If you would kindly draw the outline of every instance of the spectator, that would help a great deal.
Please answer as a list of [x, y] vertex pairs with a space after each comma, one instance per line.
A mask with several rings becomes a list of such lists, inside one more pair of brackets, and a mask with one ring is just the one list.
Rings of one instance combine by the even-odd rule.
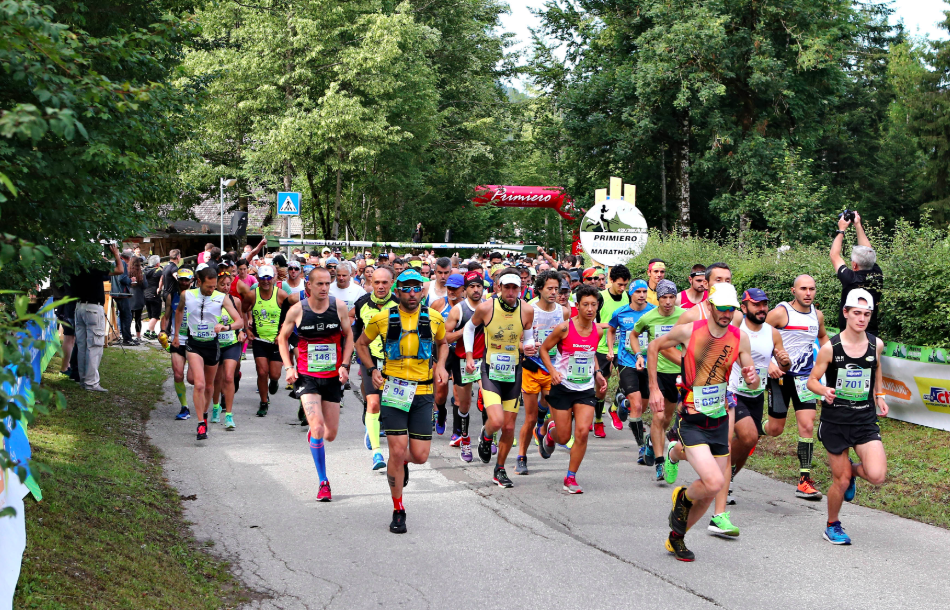
[[157, 339], [157, 333], [153, 330], [161, 317], [162, 307], [160, 287], [162, 280], [162, 270], [160, 266], [160, 256], [153, 255], [147, 259], [147, 267], [144, 273], [145, 281], [144, 298], [145, 302], [146, 314], [148, 317], [147, 328], [144, 334], [146, 339]]
[[422, 239], [422, 222], [418, 222], [415, 230], [412, 236], [411, 241], [414, 243], [421, 243]]
[[877, 336], [879, 331], [879, 312], [884, 281], [883, 273], [876, 260], [876, 254], [866, 235], [861, 222], [861, 216], [853, 211], [857, 245], [852, 246], [850, 267], [846, 265], [841, 255], [845, 233], [852, 222], [842, 216], [838, 221], [838, 230], [834, 237], [830, 252], [830, 258], [842, 287], [841, 298], [837, 313], [838, 329], [844, 329], [846, 324], [843, 311], [847, 296], [851, 290], [860, 288], [868, 291], [873, 298], [874, 306], [866, 331]]
[[[75, 319], [76, 301], [71, 301], [56, 308], [55, 313], [62, 331], [62, 338], [61, 343], [63, 352], [60, 374], [78, 381], [78, 372], [71, 367], [71, 362], [75, 344]], [[58, 300], [72, 296], [68, 283], [64, 282], [60, 285], [51, 286], [54, 299]]]
[[175, 276], [181, 263], [181, 257], [180, 250], [176, 249], [169, 250], [169, 261], [162, 271], [162, 290], [161, 295], [162, 301], [168, 295], [173, 293], [174, 290], [177, 293], [178, 282]]
[[105, 299], [104, 282], [109, 280], [109, 276], [119, 276], [125, 273], [125, 267], [116, 246], [112, 243], [109, 247], [114, 259], [114, 268], [106, 267], [106, 260], [95, 261], [82, 271], [70, 278], [69, 284], [72, 295], [77, 299], [75, 316], [76, 326], [76, 338], [77, 364], [83, 388], [89, 391], [108, 392], [101, 387], [98, 370], [106, 340], [106, 320], [104, 308]]
[[132, 320], [131, 301], [132, 294], [131, 289], [131, 280], [128, 274], [129, 264], [132, 254], [131, 250], [126, 249], [122, 251], [120, 258], [124, 273], [112, 276], [111, 280], [112, 286], [110, 295], [116, 306], [119, 319], [119, 328], [122, 338], [123, 345], [134, 346], [138, 344], [132, 340], [131, 331]]
[[207, 263], [209, 258], [209, 254], [211, 250], [215, 247], [213, 243], [206, 243], [205, 247], [203, 252], [198, 254], [197, 260], [197, 264]]
[[142, 340], [142, 312], [145, 307], [145, 292], [146, 282], [142, 268], [141, 258], [133, 255], [128, 262], [128, 274], [130, 279], [132, 296], [130, 300], [130, 306], [132, 317], [136, 333], [135, 342], [138, 343]]

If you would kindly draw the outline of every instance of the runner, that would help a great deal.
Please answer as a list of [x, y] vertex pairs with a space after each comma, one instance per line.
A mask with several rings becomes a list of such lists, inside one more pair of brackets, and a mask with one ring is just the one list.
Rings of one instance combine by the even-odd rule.
[[[839, 512], [843, 501], [852, 501], [856, 491], [856, 476], [876, 486], [882, 485], [886, 475], [886, 457], [877, 420], [877, 409], [883, 417], [888, 415], [880, 364], [884, 343], [867, 331], [874, 307], [873, 297], [868, 291], [858, 288], [848, 292], [843, 309], [846, 326], [844, 330], [822, 346], [808, 380], [808, 388], [824, 399], [818, 435], [828, 454], [833, 481], [828, 490], [828, 516], [823, 538], [835, 545], [850, 545], [851, 539], [845, 532], [839, 519]], [[849, 448], [854, 448], [861, 462], [855, 465], [849, 457]], [[827, 375], [827, 386], [820, 383], [823, 375]]]
[[[670, 533], [665, 543], [666, 549], [681, 561], [693, 561], [696, 557], [685, 545], [685, 533], [701, 518], [719, 490], [725, 486], [729, 463], [728, 416], [726, 406], [727, 379], [735, 362], [739, 361], [743, 378], [750, 389], [757, 389], [761, 381], [757, 376], [748, 336], [731, 323], [734, 312], [740, 307], [735, 290], [731, 285], [723, 284], [709, 297], [716, 314], [710, 319], [699, 320], [691, 325], [680, 325], [650, 343], [648, 350], [648, 366], [651, 392], [650, 407], [658, 415], [665, 407], [657, 374], [659, 351], [679, 345], [686, 345], [682, 366], [683, 383], [688, 388], [674, 430], [677, 439], [669, 442], [666, 449], [665, 480], [671, 484], [676, 482], [680, 460], [686, 459], [700, 477], [687, 487], [675, 487], [672, 496], [673, 506], [669, 516]], [[662, 300], [662, 282], [658, 287], [658, 295]]]
[[[716, 285], [723, 283], [732, 284], [732, 272], [726, 263], [716, 262], [707, 267], [705, 273], [705, 284], [708, 288], [706, 300], [702, 301], [695, 306], [688, 308], [676, 324], [683, 325], [688, 325], [698, 320], [707, 319], [711, 313], [711, 308], [708, 302], [708, 297], [715, 289]], [[670, 360], [678, 363], [678, 358], [675, 354], [675, 350], [668, 350], [665, 354]], [[733, 325], [738, 326], [742, 320], [742, 314], [737, 309], [733, 321]], [[691, 282], [694, 281], [691, 275]]]
[[[243, 328], [243, 319], [231, 302], [226, 299], [226, 293], [216, 291], [217, 277], [214, 267], [204, 267], [196, 273], [197, 287], [183, 292], [184, 307], [180, 302], [175, 314], [176, 328], [187, 323], [188, 335], [186, 346], [186, 356], [189, 368], [193, 370], [194, 383], [193, 398], [199, 422], [197, 429], [197, 440], [207, 440], [208, 414], [220, 353], [217, 336], [219, 332]], [[223, 324], [220, 320], [223, 308], [234, 322]], [[181, 347], [181, 335], [176, 335], [172, 343], [173, 347]]]
[[[387, 475], [394, 507], [390, 531], [396, 533], [406, 533], [406, 513], [402, 498], [404, 485], [408, 482], [408, 463], [424, 464], [428, 457], [432, 438], [431, 417], [433, 406], [433, 379], [444, 384], [447, 380], [445, 365], [448, 351], [445, 339], [445, 326], [440, 312], [430, 308], [420, 309], [423, 285], [427, 280], [412, 268], [397, 276], [398, 307], [379, 312], [366, 326], [357, 344], [357, 351], [362, 362], [372, 362], [369, 344], [378, 337], [385, 337], [383, 372], [374, 366], [368, 369], [375, 387], [382, 390], [380, 422], [386, 432], [389, 449]], [[432, 361], [436, 353], [438, 359], [433, 370]]]
[[[187, 317], [183, 318], [182, 322], [176, 324], [176, 316], [178, 307], [182, 300], [182, 294], [191, 287], [195, 274], [189, 269], [181, 268], [171, 274], [176, 283], [171, 286], [166, 294], [165, 320], [162, 324], [163, 334], [172, 336], [172, 341], [180, 336], [187, 336]], [[190, 411], [187, 405], [187, 394], [185, 382], [186, 347], [180, 343], [176, 346], [169, 342], [168, 349], [171, 355], [173, 378], [176, 394], [180, 402], [181, 408], [175, 420], [186, 420], [190, 418]], [[187, 374], [188, 384], [194, 384], [193, 370], [189, 367]]]
[[301, 274], [302, 266], [298, 260], [292, 260], [287, 263], [287, 269], [288, 279], [284, 281], [280, 284], [282, 290], [290, 296], [304, 290], [304, 285], [305, 281]]
[[648, 284], [647, 303], [658, 306], [658, 296], [656, 292], [657, 286], [659, 282], [665, 279], [666, 267], [665, 262], [660, 259], [651, 259], [648, 264], [647, 270], [648, 278]]
[[[608, 382], [612, 371], [613, 358], [610, 350], [608, 350], [607, 338], [610, 321], [616, 311], [628, 305], [627, 286], [631, 279], [630, 270], [624, 265], [617, 265], [610, 269], [610, 286], [599, 293], [598, 310], [596, 320], [600, 341], [597, 350], [597, 358], [598, 368]], [[594, 435], [599, 438], [606, 438], [602, 416], [605, 407], [606, 387], [603, 391], [597, 390], [597, 400], [595, 408]], [[623, 424], [620, 420], [616, 411], [617, 405], [611, 405], [610, 416], [615, 430], [623, 430]]]
[[480, 361], [484, 358], [485, 346], [483, 325], [476, 328], [473, 340], [474, 345], [473, 356], [478, 364], [470, 374], [463, 363], [465, 355], [464, 341], [459, 342], [463, 337], [464, 328], [481, 302], [484, 289], [483, 279], [480, 271], [470, 270], [464, 276], [464, 300], [452, 308], [446, 323], [446, 340], [455, 344], [455, 348], [450, 352], [447, 362], [453, 381], [453, 434], [449, 444], [454, 447], [460, 447], [460, 458], [468, 464], [473, 459], [469, 434], [470, 420], [469, 416], [472, 398], [472, 382], [481, 382]]
[[[588, 438], [596, 404], [596, 392], [606, 392], [607, 381], [596, 367], [596, 352], [600, 337], [595, 322], [598, 290], [590, 285], [580, 287], [576, 293], [578, 315], [560, 324], [549, 334], [540, 347], [540, 356], [545, 368], [550, 372], [551, 388], [547, 400], [552, 409], [553, 422], [549, 425], [547, 433], [541, 443], [548, 454], [553, 451], [555, 444], [567, 444], [572, 438], [571, 419], [574, 419], [573, 444], [571, 448], [568, 470], [563, 482], [563, 490], [570, 494], [584, 493], [576, 480], [576, 474], [586, 453]], [[556, 364], [551, 362], [550, 353], [556, 347], [558, 352]]]
[[[646, 349], [649, 334], [645, 331], [638, 335], [633, 332], [638, 320], [656, 307], [646, 302], [648, 286], [647, 282], [638, 278], [629, 287], [629, 303], [614, 312], [608, 323], [607, 333], [608, 359], [616, 362], [619, 379], [618, 390], [615, 400], [617, 407], [617, 417], [622, 423], [630, 417], [629, 426], [639, 447], [638, 464], [647, 465], [646, 457], [647, 446], [642, 418], [643, 407], [642, 398], [649, 398], [649, 388], [646, 370], [637, 369], [637, 358], [628, 344], [632, 341], [637, 341], [639, 351]], [[654, 460], [651, 448], [649, 465], [653, 465]]]
[[262, 265], [258, 270], [258, 284], [252, 291], [242, 283], [237, 285], [242, 302], [244, 315], [253, 323], [248, 332], [248, 337], [252, 342], [252, 349], [256, 366], [258, 391], [260, 398], [260, 405], [257, 413], [257, 417], [266, 417], [269, 407], [268, 392], [271, 396], [277, 392], [281, 369], [281, 358], [278, 347], [275, 342], [278, 332], [282, 305], [288, 296], [286, 292], [275, 288], [275, 269], [269, 265]]
[[452, 262], [450, 258], [446, 257], [441, 257], [436, 260], [435, 271], [435, 281], [429, 282], [426, 286], [426, 297], [430, 306], [434, 306], [435, 301], [446, 298], [447, 292], [446, 284], [449, 277], [452, 273]]
[[[551, 457], [544, 442], [541, 442], [546, 433], [544, 429], [545, 420], [550, 412], [547, 397], [551, 389], [551, 376], [538, 356], [525, 358], [522, 363], [522, 393], [525, 410], [525, 418], [519, 434], [519, 451], [516, 462], [516, 474], [527, 475], [527, 450], [533, 433], [538, 443], [539, 454], [545, 459]], [[535, 291], [539, 296], [532, 302], [533, 314], [532, 332], [535, 345], [541, 345], [557, 326], [570, 319], [570, 308], [557, 304], [557, 297], [562, 288], [569, 292], [569, 283], [564, 281], [557, 272], [549, 270], [538, 273], [535, 283]], [[548, 354], [552, 357], [556, 355], [556, 347]]]
[[[381, 392], [372, 382], [370, 370], [381, 366], [384, 358], [382, 338], [378, 337], [368, 345], [372, 360], [359, 358], [362, 394], [364, 398], [364, 413], [363, 420], [366, 430], [364, 437], [366, 449], [372, 452], [372, 470], [379, 470], [385, 468], [386, 464], [380, 451], [380, 400]], [[374, 271], [372, 277], [372, 291], [361, 296], [355, 303], [350, 316], [356, 319], [352, 331], [357, 342], [364, 329], [378, 313], [398, 305], [398, 300], [391, 294], [394, 276], [391, 267], [381, 266]]]
[[[220, 350], [217, 373], [214, 380], [214, 398], [212, 406], [211, 423], [219, 423], [222, 403], [225, 411], [224, 426], [226, 431], [233, 431], [235, 427], [232, 410], [234, 397], [236, 390], [236, 381], [235, 374], [242, 356], [242, 350], [246, 336], [243, 328], [239, 330], [228, 330], [218, 333], [218, 339]], [[218, 271], [217, 286], [219, 292], [225, 293], [236, 311], [242, 311], [241, 301], [227, 293], [232, 282], [232, 273], [228, 271]], [[220, 323], [226, 325], [235, 322], [225, 308], [221, 315]]]
[[744, 318], [739, 327], [749, 338], [752, 357], [761, 383], [758, 388], [752, 389], [746, 384], [738, 364], [733, 365], [726, 394], [727, 406], [729, 411], [731, 472], [727, 473], [728, 481], [716, 496], [713, 516], [707, 529], [714, 534], [734, 537], [739, 535], [739, 528], [732, 524], [729, 512], [724, 511], [727, 504], [734, 504], [731, 493], [731, 482], [742, 467], [755, 447], [762, 432], [762, 419], [767, 379], [771, 377], [779, 378], [791, 365], [778, 331], [765, 322], [768, 312], [768, 298], [765, 292], [758, 288], [752, 288], [742, 293], [741, 308]]
[[[685, 311], [676, 305], [678, 292], [674, 283], [669, 280], [660, 280], [656, 285], [658, 306], [641, 317], [636, 323], [627, 343], [637, 360], [637, 370], [644, 370], [647, 366], [656, 368], [660, 395], [654, 397], [654, 384], [651, 380], [648, 385], [648, 394], [653, 415], [645, 458], [645, 465], [655, 464], [657, 482], [664, 479], [664, 463], [665, 459], [662, 455], [656, 456], [654, 447], [664, 447], [664, 435], [666, 428], [670, 425], [676, 405], [680, 398], [677, 386], [677, 377], [680, 372], [680, 364], [672, 362], [665, 356], [661, 354], [655, 363], [644, 356], [638, 341], [634, 343], [633, 338], [647, 330], [650, 343], [670, 332]], [[652, 406], [656, 403], [662, 404], [663, 408], [658, 410]]]
[[821, 499], [822, 495], [811, 479], [811, 471], [814, 447], [813, 431], [818, 395], [808, 389], [807, 382], [814, 364], [815, 341], [824, 346], [829, 340], [825, 329], [823, 313], [813, 306], [816, 289], [815, 279], [807, 275], [800, 275], [795, 280], [792, 290], [793, 301], [781, 303], [767, 315], [766, 322], [778, 330], [791, 360], [791, 369], [780, 378], [770, 380], [768, 413], [770, 418], [764, 427], [765, 434], [775, 437], [784, 431], [789, 405], [794, 406], [799, 435], [797, 452], [800, 464], [799, 481], [796, 491], [796, 497], [816, 501]]
[[[338, 431], [342, 385], [347, 381], [353, 348], [352, 334], [346, 304], [329, 295], [331, 276], [325, 268], [314, 268], [308, 277], [309, 295], [291, 306], [277, 340], [288, 383], [293, 383], [297, 396], [301, 399], [309, 426], [308, 441], [319, 478], [318, 501], [328, 502], [332, 499], [330, 485], [327, 477], [324, 443], [333, 441]], [[298, 338], [298, 356], [295, 364], [290, 352], [290, 337], [296, 330]]]
[[[335, 282], [329, 288], [329, 294], [338, 300], [343, 302], [348, 312], [354, 309], [356, 301], [365, 296], [367, 292], [352, 280], [355, 268], [355, 265], [349, 261], [343, 261], [337, 266]], [[355, 319], [355, 312], [354, 316], [349, 319], [348, 323], [352, 323]]]
[[481, 385], [485, 411], [488, 419], [481, 431], [477, 450], [482, 463], [489, 463], [492, 455], [491, 446], [494, 433], [501, 430], [493, 479], [499, 486], [509, 488], [513, 485], [505, 470], [505, 461], [514, 441], [514, 430], [518, 412], [522, 373], [518, 350], [522, 346], [526, 356], [538, 355], [532, 332], [533, 309], [524, 306], [520, 298], [521, 281], [516, 269], [508, 267], [501, 272], [498, 280], [499, 296], [479, 305], [465, 327], [463, 336], [467, 373], [476, 371], [473, 355], [476, 326], [484, 325], [486, 349], [485, 358], [481, 364]]
[[[446, 296], [435, 300], [432, 304], [432, 308], [440, 312], [446, 321], [453, 307], [464, 299], [463, 276], [459, 274], [452, 274], [445, 280]], [[448, 379], [445, 384], [435, 383], [434, 400], [435, 406], [433, 426], [438, 435], [444, 435], [447, 412], [445, 404], [448, 396]], [[448, 358], [452, 358], [456, 346], [455, 341], [447, 341], [450, 352]], [[453, 414], [458, 413], [453, 396]], [[440, 268], [437, 264], [437, 275]]]
[[702, 302], [708, 298], [706, 274], [706, 267], [701, 264], [695, 264], [692, 268], [689, 278], [689, 287], [680, 293], [680, 306], [685, 309], [689, 309]]

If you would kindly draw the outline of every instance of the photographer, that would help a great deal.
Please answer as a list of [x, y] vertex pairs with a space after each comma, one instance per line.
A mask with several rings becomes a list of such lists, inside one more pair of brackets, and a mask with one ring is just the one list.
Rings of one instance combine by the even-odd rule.
[[[838, 229], [834, 237], [830, 252], [830, 258], [842, 287], [842, 291], [837, 322], [840, 329], [845, 329], [845, 321], [843, 310], [848, 294], [851, 290], [859, 288], [867, 290], [873, 298], [875, 304], [880, 304], [883, 285], [883, 273], [876, 261], [876, 254], [864, 231], [859, 213], [847, 210], [839, 216]], [[846, 265], [842, 257], [844, 236], [851, 223], [855, 226], [857, 244], [851, 247], [851, 265]], [[878, 336], [878, 314], [880, 307], [876, 306], [872, 312], [867, 331]]]
[[101, 360], [106, 340], [106, 320], [104, 308], [105, 299], [104, 282], [109, 280], [109, 276], [119, 276], [125, 273], [125, 268], [116, 245], [109, 243], [109, 249], [114, 259], [114, 268], [108, 268], [106, 259], [94, 261], [83, 271], [72, 276], [69, 281], [71, 293], [77, 300], [75, 314], [75, 328], [78, 371], [83, 388], [89, 391], [108, 392], [99, 383], [98, 367]]

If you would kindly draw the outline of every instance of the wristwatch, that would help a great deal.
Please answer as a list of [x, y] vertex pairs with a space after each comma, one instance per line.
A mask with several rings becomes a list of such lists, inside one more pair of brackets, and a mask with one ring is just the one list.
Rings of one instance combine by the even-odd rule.
[[370, 376], [371, 375], [376, 371], [378, 370], [378, 367], [374, 367], [376, 366], [367, 368], [367, 372]]
[[846, 234], [846, 231], [838, 229], [838, 230], [835, 231], [835, 234], [839, 234], [844, 235]]

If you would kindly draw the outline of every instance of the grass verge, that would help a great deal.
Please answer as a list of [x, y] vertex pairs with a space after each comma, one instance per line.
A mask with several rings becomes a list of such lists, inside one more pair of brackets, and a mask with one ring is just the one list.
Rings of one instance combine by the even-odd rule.
[[44, 376], [44, 385], [65, 392], [68, 408], [38, 419], [29, 432], [35, 458], [53, 470], [39, 481], [45, 497], [41, 503], [27, 501], [27, 546], [13, 607], [20, 609], [104, 608], [172, 608], [207, 609], [237, 606], [248, 598], [225, 564], [200, 549], [186, 526], [178, 493], [163, 480], [161, 455], [148, 441], [144, 428], [154, 402], [161, 398], [168, 365], [166, 354], [153, 349], [131, 353], [106, 348], [100, 371], [103, 386], [111, 391], [107, 394], [82, 391], [77, 384], [58, 375], [59, 359], [55, 359]]

